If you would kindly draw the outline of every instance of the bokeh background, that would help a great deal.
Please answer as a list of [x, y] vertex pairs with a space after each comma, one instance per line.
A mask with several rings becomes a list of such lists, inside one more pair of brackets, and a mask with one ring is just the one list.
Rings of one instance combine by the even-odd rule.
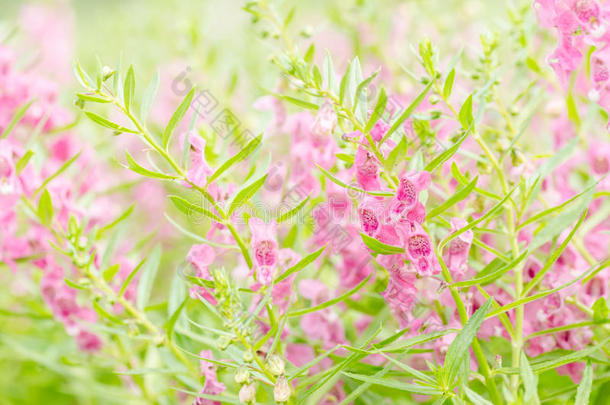
[[[252, 24], [251, 16], [242, 10], [245, 3], [238, 0], [126, 0], [22, 1], [0, 0], [0, 41], [17, 52], [19, 66], [25, 70], [38, 71], [59, 83], [62, 103], [77, 114], [78, 110], [73, 106], [74, 94], [78, 87], [72, 73], [72, 61], [77, 58], [86, 69], [93, 70], [99, 59], [103, 65], [115, 66], [119, 58], [123, 67], [134, 65], [138, 83], [146, 83], [158, 68], [161, 76], [160, 96], [150, 119], [163, 124], [180, 98], [171, 91], [172, 82], [188, 68], [188, 76], [201, 88], [209, 89], [221, 103], [228, 106], [255, 132], [265, 129], [271, 119], [271, 113], [255, 109], [255, 101], [283, 84], [277, 69], [269, 61], [281, 45], [266, 37], [270, 34]], [[295, 14], [289, 29], [302, 38], [311, 38], [319, 50], [329, 50], [339, 72], [353, 56], [360, 56], [366, 73], [384, 65], [383, 75], [390, 78], [397, 91], [408, 89], [413, 82], [404, 69], [416, 65], [414, 47], [425, 37], [431, 38], [442, 54], [452, 56], [458, 49], [478, 43], [478, 36], [506, 21], [507, 10], [523, 7], [520, 3], [478, 0], [361, 1], [353, 0], [292, 0], [275, 2], [284, 15], [294, 8]], [[0, 268], [0, 404], [96, 404], [125, 403], [121, 377], [114, 373], [112, 355], [92, 356], [79, 352], [71, 339], [66, 339], [64, 328], [55, 322], [37, 293], [36, 280], [9, 274], [7, 269]], [[115, 159], [120, 148], [115, 139], [101, 139], [93, 124], [83, 122], [76, 130], [110, 160]], [[173, 270], [169, 265], [163, 268], [155, 289], [160, 297]], [[189, 247], [177, 242], [168, 251], [170, 257], [183, 258]], [[163, 207], [159, 207], [158, 217], [147, 220], [163, 222]], [[153, 385], [157, 376], [152, 374], [146, 377]], [[20, 304], [19, 312], [12, 309], [18, 300]], [[519, 49], [519, 37], [513, 43]], [[324, 53], [319, 51], [316, 56], [322, 58]]]

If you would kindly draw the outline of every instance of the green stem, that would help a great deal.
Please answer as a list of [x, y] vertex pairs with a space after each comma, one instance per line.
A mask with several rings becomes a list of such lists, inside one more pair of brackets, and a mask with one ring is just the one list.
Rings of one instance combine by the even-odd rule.
[[[492, 374], [479, 342], [477, 338], [475, 337], [472, 344], [473, 351], [477, 359], [480, 371], [484, 378], [491, 399], [494, 404], [499, 405], [503, 403]], [[456, 288], [450, 286], [449, 289], [457, 308], [462, 325], [465, 325], [468, 320], [468, 315], [464, 304]], [[439, 252], [436, 252], [439, 261], [441, 265], [442, 276], [449, 285], [453, 284], [453, 280], [451, 275]]]

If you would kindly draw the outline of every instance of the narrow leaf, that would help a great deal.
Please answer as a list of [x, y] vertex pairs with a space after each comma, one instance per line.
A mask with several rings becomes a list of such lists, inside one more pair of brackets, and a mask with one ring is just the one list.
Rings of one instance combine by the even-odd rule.
[[366, 133], [369, 133], [376, 123], [382, 117], [386, 107], [387, 103], [387, 95], [385, 89], [381, 88], [376, 104], [372, 113], [366, 125], [365, 130]]
[[155, 71], [155, 72], [151, 81], [144, 92], [140, 110], [140, 118], [142, 122], [146, 122], [148, 115], [153, 103], [157, 93], [159, 85], [159, 70]]
[[124, 104], [127, 111], [129, 112], [134, 99], [135, 87], [135, 76], [133, 66], [130, 66], [127, 72], [124, 83], [124, 88], [123, 92]]
[[41, 222], [44, 226], [48, 226], [51, 224], [53, 215], [53, 206], [50, 194], [47, 189], [44, 189], [41, 196], [39, 200], [37, 211], [38, 216]]
[[5, 127], [0, 136], [0, 139], [3, 139], [7, 137], [15, 126], [19, 123], [28, 110], [35, 100], [31, 100], [25, 104], [21, 106], [15, 111], [9, 124]]
[[293, 266], [284, 271], [274, 282], [274, 284], [278, 283], [284, 280], [289, 277], [293, 274], [300, 271], [308, 265], [315, 261], [322, 253], [325, 249], [326, 245], [314, 252], [306, 256]]
[[169, 175], [162, 173], [154, 172], [143, 167], [139, 165], [126, 150], [126, 156], [128, 167], [131, 170], [137, 173], [146, 177], [162, 179], [176, 179], [176, 176]]
[[575, 405], [585, 405], [589, 404], [589, 399], [591, 392], [592, 383], [593, 377], [593, 370], [592, 365], [590, 361], [588, 361], [583, 374], [582, 379], [577, 389], [577, 392], [575, 400]]
[[443, 373], [446, 383], [452, 384], [457, 374], [464, 358], [468, 354], [470, 346], [486, 315], [491, 305], [492, 300], [487, 300], [470, 318], [466, 323], [461, 331], [451, 343], [447, 351]]
[[162, 138], [162, 142], [163, 148], [167, 150], [171, 137], [175, 129], [180, 122], [183, 118], [190, 106], [194, 97], [195, 92], [196, 88], [192, 88], [189, 92], [185, 97], [182, 102], [175, 111], [169, 121], [163, 133]]
[[195, 213], [202, 214], [208, 218], [219, 223], [223, 223], [222, 219], [210, 211], [198, 205], [192, 203], [178, 196], [170, 195], [169, 197], [173, 204], [188, 217], [191, 218]]
[[376, 253], [384, 255], [400, 254], [405, 252], [404, 248], [385, 244], [361, 232], [361, 236], [365, 245]]
[[429, 220], [434, 217], [441, 214], [449, 208], [461, 201], [467, 198], [472, 192], [476, 186], [478, 179], [477, 175], [470, 183], [463, 187], [457, 190], [455, 194], [448, 198], [445, 202], [438, 206], [431, 209], [429, 213], [426, 215], [426, 219]]
[[266, 180], [268, 174], [264, 174], [264, 175], [248, 185], [241, 189], [235, 196], [231, 202], [227, 215], [229, 216], [237, 209], [247, 201], [254, 196], [255, 193], [262, 187]]
[[401, 125], [409, 118], [421, 103], [424, 99], [432, 86], [434, 82], [430, 81], [424, 89], [411, 103], [399, 116], [393, 123], [389, 130], [386, 133], [380, 143], [381, 144], [393, 134], [398, 128]]
[[244, 160], [258, 148], [261, 142], [262, 138], [262, 133], [253, 139], [235, 155], [230, 158], [226, 161], [208, 178], [207, 183], [210, 184], [215, 180], [221, 176], [224, 172], [234, 165]]
[[309, 195], [304, 199], [296, 206], [287, 212], [284, 213], [280, 215], [276, 218], [276, 222], [279, 223], [283, 222], [289, 219], [298, 214], [298, 213], [305, 205], [309, 200], [310, 199], [310, 195]]
[[142, 310], [148, 303], [153, 286], [156, 275], [159, 268], [161, 257], [161, 246], [156, 246], [143, 267], [141, 276], [137, 288], [137, 307]]
[[538, 376], [534, 373], [524, 352], [521, 350], [520, 359], [520, 373], [523, 384], [525, 390], [524, 397], [524, 402], [528, 404], [537, 405], [541, 403], [538, 397], [538, 392], [537, 388], [538, 384]]
[[452, 92], [453, 85], [455, 76], [455, 69], [452, 69], [446, 77], [443, 89], [443, 96], [446, 101], [450, 96]]

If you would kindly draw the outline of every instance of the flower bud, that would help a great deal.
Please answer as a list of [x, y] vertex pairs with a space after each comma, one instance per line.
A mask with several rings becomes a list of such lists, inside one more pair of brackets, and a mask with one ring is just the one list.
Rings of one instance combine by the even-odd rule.
[[291, 390], [285, 376], [280, 376], [278, 379], [274, 388], [274, 400], [277, 402], [287, 402], [291, 394]]
[[248, 370], [244, 367], [240, 367], [236, 372], [234, 378], [235, 382], [239, 384], [243, 384], [247, 382], [249, 380], [250, 374]]
[[79, 231], [78, 221], [74, 215], [70, 215], [68, 223], [68, 231], [70, 236], [74, 236], [78, 235]]
[[217, 344], [217, 345], [220, 350], [224, 350], [228, 347], [230, 343], [230, 339], [226, 336], [222, 336], [218, 339]]
[[525, 159], [521, 151], [517, 149], [512, 149], [511, 152], [511, 158], [513, 166], [517, 167], [524, 163]]
[[245, 351], [243, 355], [243, 361], [247, 363], [251, 363], [249, 362], [253, 361], [253, 354], [249, 351]]
[[247, 403], [254, 401], [256, 394], [256, 389], [254, 383], [251, 384], [243, 385], [240, 390], [239, 393], [239, 398], [240, 402]]
[[498, 354], [495, 357], [494, 367], [495, 369], [499, 369], [502, 368], [502, 356]]
[[104, 66], [102, 70], [103, 81], [105, 81], [114, 75], [115, 71], [114, 69], [113, 69], [108, 66]]
[[277, 355], [273, 355], [269, 358], [267, 366], [272, 375], [278, 376], [283, 374], [285, 370], [285, 364], [283, 360]]

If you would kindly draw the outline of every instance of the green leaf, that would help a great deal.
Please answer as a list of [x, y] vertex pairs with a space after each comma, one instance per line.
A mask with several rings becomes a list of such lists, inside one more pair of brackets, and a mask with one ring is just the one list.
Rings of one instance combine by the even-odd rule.
[[583, 374], [582, 379], [577, 389], [577, 391], [574, 405], [585, 405], [589, 404], [589, 397], [590, 397], [593, 378], [593, 370], [592, 366], [591, 361], [588, 361]]
[[381, 88], [376, 104], [372, 113], [366, 125], [365, 129], [365, 133], [369, 133], [376, 123], [382, 117], [386, 107], [387, 103], [387, 95], [385, 89]]
[[28, 110], [35, 100], [30, 100], [30, 101], [21, 106], [15, 111], [9, 124], [5, 127], [0, 136], [0, 139], [3, 139], [7, 137], [15, 126], [19, 123]]
[[119, 297], [123, 295], [129, 285], [131, 281], [142, 267], [145, 262], [146, 262], [146, 258], [143, 258], [130, 273], [124, 281], [119, 291], [118, 295]]
[[381, 144], [391, 136], [413, 113], [425, 98], [430, 89], [435, 81], [430, 81], [423, 90], [411, 103], [398, 117], [392, 124], [390, 128], [386, 133], [380, 143]]
[[263, 133], [261, 133], [253, 139], [235, 155], [230, 158], [226, 161], [208, 178], [207, 183], [210, 184], [215, 180], [221, 176], [224, 172], [234, 165], [244, 160], [258, 148], [261, 142]]
[[574, 279], [553, 289], [543, 291], [529, 296], [523, 297], [490, 312], [487, 317], [490, 318], [499, 315], [512, 309], [520, 306], [537, 300], [543, 298], [547, 296], [570, 286], [578, 282], [584, 278], [588, 275], [594, 272], [597, 268], [606, 265], [602, 262], [601, 264], [596, 264], [584, 272]]
[[118, 263], [111, 266], [104, 270], [102, 274], [105, 281], [108, 282], [116, 275], [120, 268], [120, 266]]
[[167, 150], [172, 135], [175, 129], [182, 119], [188, 110], [193, 100], [196, 88], [192, 88], [175, 111], [169, 121], [163, 133], [162, 138], [162, 143], [163, 149]]
[[143, 267], [141, 276], [137, 288], [137, 298], [136, 303], [138, 308], [142, 310], [148, 303], [153, 286], [155, 278], [159, 268], [162, 250], [160, 246], [157, 246], [152, 252], [148, 258], [148, 259]]
[[315, 104], [304, 100], [298, 99], [294, 97], [289, 96], [275, 93], [271, 93], [275, 96], [281, 99], [289, 102], [299, 107], [311, 110], [317, 111], [319, 107]]
[[91, 120], [100, 125], [118, 132], [124, 132], [138, 134], [138, 132], [122, 126], [110, 121], [103, 117], [99, 115], [89, 111], [85, 111], [85, 115], [91, 119]]
[[469, 319], [448, 348], [445, 359], [445, 363], [442, 371], [444, 380], [448, 385], [452, 384], [466, 355], [468, 355], [470, 346], [478, 331], [491, 305], [492, 300], [487, 300]]
[[37, 213], [40, 220], [43, 225], [48, 227], [51, 224], [53, 216], [53, 206], [50, 194], [47, 189], [44, 189], [38, 203]]
[[146, 122], [148, 115], [153, 103], [157, 93], [159, 85], [159, 72], [160, 71], [156, 70], [151, 81], [144, 92], [140, 110], [140, 118], [142, 122]]
[[81, 153], [81, 151], [67, 161], [54, 173], [43, 181], [43, 182], [34, 192], [34, 194], [36, 194], [43, 189], [55, 178], [65, 171], [69, 166], [77, 160]]
[[384, 163], [384, 168], [389, 171], [392, 171], [397, 163], [398, 162], [403, 162], [405, 159], [408, 150], [406, 137], [402, 136], [399, 142], [396, 146], [388, 155], [388, 157]]
[[450, 96], [452, 92], [453, 85], [455, 76], [455, 69], [452, 69], [446, 77], [443, 89], [443, 96], [446, 101]]
[[200, 236], [185, 229], [181, 226], [173, 219], [166, 213], [164, 215], [169, 222], [181, 233], [197, 242], [206, 244], [210, 246], [217, 247], [224, 249], [235, 249], [239, 250], [239, 247], [234, 244], [226, 244], [215, 242], [211, 240], [206, 239]]
[[169, 197], [173, 204], [188, 217], [191, 218], [194, 213], [202, 214], [208, 218], [219, 223], [223, 223], [222, 219], [210, 211], [198, 205], [192, 203], [179, 196], [171, 195]]
[[394, 344], [386, 346], [383, 350], [380, 348], [372, 352], [374, 353], [379, 352], [384, 352], [388, 353], [395, 352], [404, 352], [412, 347], [426, 343], [440, 338], [449, 334], [459, 332], [455, 329], [447, 329], [439, 331], [428, 333], [420, 334], [416, 336], [395, 342]]
[[125, 152], [128, 166], [129, 169], [137, 173], [146, 177], [162, 179], [177, 179], [178, 177], [161, 173], [151, 171], [139, 165], [127, 151]]
[[32, 150], [29, 150], [16, 162], [15, 167], [17, 175], [19, 175], [27, 165], [34, 153]]
[[322, 68], [323, 81], [326, 85], [328, 91], [335, 94], [337, 90], [336, 75], [331, 56], [327, 50], [325, 57], [323, 61]]
[[519, 186], [516, 186], [508, 192], [504, 197], [482, 216], [477, 219], [470, 222], [466, 226], [459, 229], [454, 232], [447, 237], [442, 240], [438, 246], [438, 250], [441, 251], [443, 247], [447, 245], [450, 241], [467, 231], [473, 228], [478, 224], [486, 220], [503, 207], [512, 194], [517, 188]]
[[165, 327], [166, 332], [167, 336], [171, 339], [175, 325], [182, 311], [189, 300], [189, 299], [188, 295], [182, 302], [180, 305], [171, 316], [166, 323], [164, 327]]
[[566, 105], [568, 117], [577, 127], [580, 126], [580, 119], [576, 102], [573, 95], [572, 91], [570, 91], [566, 99]]
[[94, 309], [100, 317], [108, 320], [114, 323], [121, 324], [124, 322], [119, 318], [106, 310], [99, 304], [98, 299], [94, 299], [92, 302], [92, 305]]
[[600, 323], [608, 321], [610, 315], [607, 303], [605, 297], [599, 297], [595, 302], [592, 307], [593, 313], [594, 311], [593, 318], [594, 322], [598, 322]]
[[498, 258], [494, 259], [477, 274], [476, 278], [470, 280], [453, 283], [451, 286], [458, 287], [466, 287], [476, 285], [485, 285], [497, 279], [511, 270], [519, 263], [529, 255], [529, 251], [524, 251], [519, 257], [504, 265], [502, 260]]
[[376, 253], [384, 255], [389, 255], [396, 254], [405, 253], [405, 249], [401, 247], [384, 244], [376, 239], [369, 236], [363, 233], [360, 233], [364, 243], [368, 247]]
[[307, 308], [300, 310], [296, 310], [288, 313], [287, 316], [290, 317], [298, 317], [310, 313], [330, 307], [338, 303], [343, 301], [357, 292], [370, 280], [371, 276], [370, 274], [352, 289], [337, 297], [333, 299], [324, 302], [313, 307]]
[[285, 270], [273, 283], [276, 284], [284, 280], [289, 277], [293, 274], [300, 271], [308, 265], [315, 261], [322, 253], [325, 249], [326, 245], [314, 252], [308, 255], [302, 259], [293, 266]]
[[465, 101], [460, 109], [458, 116], [461, 124], [464, 129], [469, 129], [474, 121], [473, 115], [472, 94]]
[[287, 212], [284, 213], [280, 215], [276, 218], [276, 223], [280, 223], [289, 219], [296, 215], [305, 205], [309, 200], [310, 199], [310, 195], [309, 195], [304, 199], [296, 206]]
[[442, 213], [452, 206], [465, 199], [470, 195], [476, 186], [478, 179], [477, 175], [470, 183], [463, 187], [457, 190], [455, 194], [448, 198], [445, 202], [438, 206], [430, 210], [426, 216], [426, 219], [429, 220]]
[[538, 397], [538, 376], [534, 373], [524, 352], [521, 350], [520, 357], [520, 373], [524, 388], [525, 391], [523, 400], [527, 404], [537, 405], [541, 403]]
[[247, 201], [254, 196], [257, 191], [262, 187], [266, 180], [268, 174], [264, 174], [264, 175], [243, 188], [237, 193], [231, 202], [227, 215], [230, 216], [234, 211], [240, 207]]
[[470, 401], [475, 405], [494, 405], [489, 401], [480, 395], [476, 392], [466, 386], [465, 385], [462, 389]]
[[135, 76], [133, 66], [130, 66], [127, 72], [124, 83], [124, 88], [123, 92], [124, 104], [127, 111], [129, 111], [134, 99], [135, 87]]
[[441, 393], [438, 389], [414, 384], [404, 383], [393, 379], [377, 378], [365, 375], [343, 372], [343, 374], [353, 379], [388, 388], [424, 395], [437, 395]]
[[579, 203], [572, 206], [564, 210], [558, 215], [547, 222], [539, 231], [535, 232], [534, 237], [528, 248], [532, 252], [559, 234], [566, 229], [566, 226], [576, 221], [587, 208], [593, 197], [594, 189], [590, 189], [581, 199]]
[[96, 95], [91, 94], [77, 93], [76, 96], [80, 99], [84, 101], [92, 102], [97, 103], [111, 103], [112, 101], [113, 100], [107, 98]]
[[360, 115], [364, 115], [362, 117], [363, 121], [366, 120], [367, 104], [366, 96], [365, 91], [367, 87], [375, 78], [379, 74], [380, 70], [379, 68], [378, 70], [364, 80], [359, 83], [356, 89], [354, 97], [354, 104], [353, 109], [356, 113], [356, 110], [359, 106]]
[[95, 239], [98, 240], [102, 237], [104, 233], [108, 231], [120, 223], [128, 217], [130, 216], [134, 209], [135, 205], [136, 204], [133, 204], [118, 217], [115, 220], [99, 229], [97, 231], [95, 235]]
[[311, 64], [313, 60], [315, 52], [315, 47], [314, 43], [311, 43], [306, 52], [304, 56], [304, 59], [306, 63]]
[[343, 104], [345, 100], [345, 96], [348, 90], [349, 80], [352, 74], [351, 75], [352, 67], [352, 62], [350, 62], [347, 67], [345, 72], [340, 82], [339, 91], [339, 99], [341, 104]]
[[85, 286], [77, 283], [67, 278], [64, 278], [64, 282], [70, 287], [74, 289], [82, 290], [86, 290], [89, 288]]
[[450, 147], [448, 148], [430, 162], [425, 166], [424, 170], [431, 172], [441, 165], [446, 161], [452, 157], [458, 150], [461, 145], [465, 140], [470, 132], [466, 132]]
[[543, 180], [558, 166], [565, 160], [574, 153], [577, 148], [580, 139], [576, 137], [558, 151], [554, 152], [552, 156], [539, 166], [535, 173], [529, 177], [526, 183], [526, 186], [531, 189], [529, 195], [525, 209], [537, 197]]
[[91, 89], [96, 87], [96, 83], [92, 80], [82, 68], [80, 64], [76, 59], [73, 63], [73, 71], [75, 76], [79, 82], [83, 87], [89, 88]]
[[316, 164], [316, 165], [320, 171], [334, 183], [344, 188], [375, 196], [386, 196], [386, 197], [395, 195], [394, 193], [383, 191], [366, 191], [357, 187], [352, 186], [345, 183], [326, 170], [320, 166]]

